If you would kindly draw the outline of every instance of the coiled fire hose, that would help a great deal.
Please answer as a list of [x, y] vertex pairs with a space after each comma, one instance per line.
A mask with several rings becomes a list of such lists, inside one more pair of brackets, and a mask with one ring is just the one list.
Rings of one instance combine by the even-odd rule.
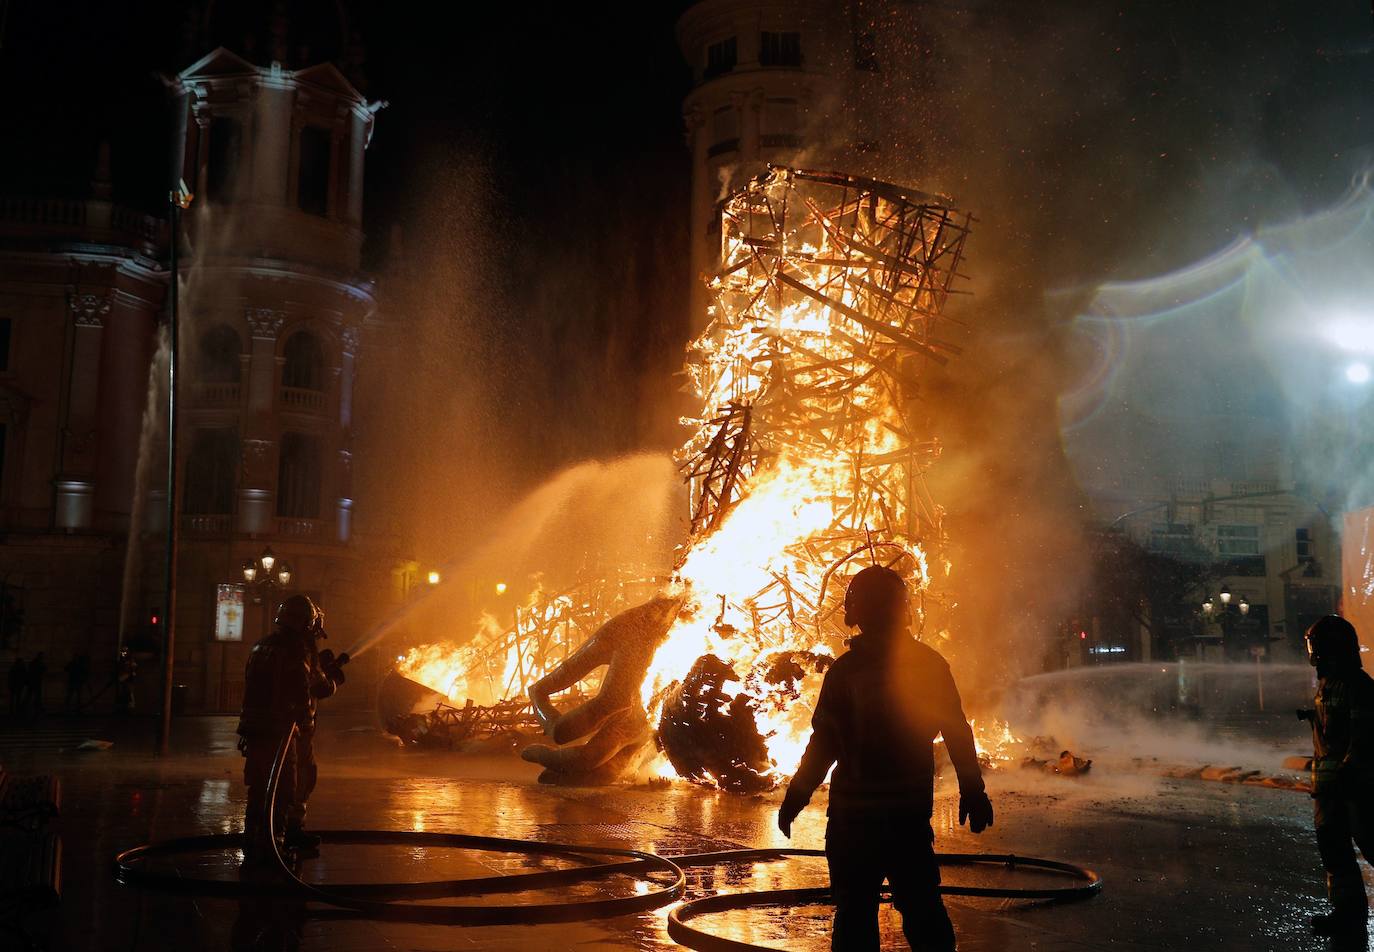
[[[322, 845], [379, 845], [457, 849], [561, 857], [581, 865], [551, 871], [425, 882], [312, 884], [301, 879], [283, 855], [276, 834], [276, 803], [282, 772], [298, 730], [293, 724], [281, 743], [270, 771], [265, 799], [272, 860], [281, 879], [269, 882], [195, 878], [148, 868], [148, 861], [188, 853], [236, 849], [243, 844], [242, 834], [226, 833], [168, 839], [136, 846], [114, 856], [114, 879], [124, 885], [173, 893], [226, 898], [271, 897], [321, 903], [362, 916], [385, 920], [468, 926], [559, 923], [642, 913], [676, 902], [686, 893], [686, 868], [823, 856], [821, 849], [744, 849], [666, 857], [638, 850], [436, 832], [361, 830], [316, 830]], [[935, 854], [940, 865], [979, 865], [1029, 869], [1063, 875], [1076, 882], [1063, 887], [1029, 888], [941, 885], [942, 894], [1060, 902], [1090, 898], [1101, 890], [1101, 879], [1094, 871], [1058, 861], [999, 854]], [[754, 907], [825, 903], [830, 896], [824, 887], [717, 895], [683, 903], [670, 914], [667, 931], [675, 941], [696, 950], [752, 950], [760, 947], [717, 937], [689, 925], [688, 920], [715, 912]], [[413, 901], [498, 895], [572, 885], [614, 875], [632, 876], [652, 886], [641, 893], [620, 897], [562, 902], [474, 906], [426, 905]]]

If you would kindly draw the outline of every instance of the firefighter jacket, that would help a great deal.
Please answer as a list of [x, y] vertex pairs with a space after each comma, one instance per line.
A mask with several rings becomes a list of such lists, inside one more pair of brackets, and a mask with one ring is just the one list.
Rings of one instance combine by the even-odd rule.
[[237, 730], [244, 738], [261, 737], [279, 738], [294, 722], [305, 735], [313, 734], [315, 726], [317, 701], [334, 693], [337, 684], [321, 669], [313, 637], [290, 633], [277, 629], [257, 643], [251, 652], [246, 666], [243, 707]]
[[942, 734], [963, 795], [982, 793], [984, 787], [971, 729], [949, 666], [939, 653], [903, 634], [881, 639], [861, 633], [827, 672], [813, 716], [813, 734], [785, 797], [797, 809], [806, 804], [833, 764], [828, 814], [836, 816], [890, 813], [930, 815], [933, 803], [934, 760], [933, 740]]
[[1314, 751], [1312, 766], [1313, 796], [1320, 796], [1339, 793], [1374, 790], [1374, 680], [1362, 669], [1356, 668], [1351, 671], [1319, 679], [1312, 720]]

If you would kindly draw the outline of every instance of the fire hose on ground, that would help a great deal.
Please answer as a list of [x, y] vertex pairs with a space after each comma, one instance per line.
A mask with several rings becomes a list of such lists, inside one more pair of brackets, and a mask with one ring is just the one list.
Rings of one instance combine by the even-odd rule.
[[[237, 849], [244, 842], [241, 833], [225, 833], [169, 839], [132, 847], [114, 857], [114, 876], [120, 884], [172, 893], [223, 898], [278, 898], [320, 903], [357, 916], [385, 920], [468, 926], [550, 924], [643, 913], [680, 901], [687, 890], [685, 869], [825, 855], [822, 850], [774, 848], [732, 850], [667, 857], [631, 849], [434, 832], [365, 830], [317, 830], [322, 845], [361, 845], [459, 849], [557, 857], [581, 864], [556, 870], [453, 880], [400, 883], [312, 883], [302, 880], [284, 856], [276, 836], [276, 801], [282, 773], [297, 732], [294, 725], [281, 743], [269, 775], [266, 802], [272, 861], [280, 878], [273, 881], [241, 881], [190, 877], [148, 868], [148, 861], [191, 853]], [[1073, 885], [1038, 888], [941, 885], [944, 895], [1059, 902], [1089, 899], [1101, 890], [1101, 878], [1092, 870], [1059, 861], [1002, 854], [936, 854], [941, 866], [988, 866], [1030, 869], [1064, 876], [1074, 881]], [[826, 903], [830, 897], [825, 887], [712, 895], [680, 904], [668, 917], [668, 934], [677, 942], [695, 950], [750, 950], [762, 947], [714, 936], [689, 924], [689, 920], [726, 910]], [[613, 875], [632, 876], [652, 887], [634, 895], [589, 900], [481, 906], [424, 905], [419, 900], [488, 896], [573, 885]]]

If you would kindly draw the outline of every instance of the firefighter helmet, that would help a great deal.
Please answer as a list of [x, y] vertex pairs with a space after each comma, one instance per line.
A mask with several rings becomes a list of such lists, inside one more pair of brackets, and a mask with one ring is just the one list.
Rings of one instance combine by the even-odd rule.
[[1309, 627], [1305, 634], [1305, 639], [1311, 666], [1332, 665], [1338, 667], [1361, 667], [1360, 647], [1356, 631], [1350, 622], [1340, 616], [1332, 614], [1323, 617]]
[[302, 594], [293, 594], [278, 605], [275, 617], [275, 624], [284, 629], [304, 633], [314, 628], [321, 612], [310, 598]]
[[881, 624], [894, 618], [900, 606], [904, 604], [907, 596], [906, 585], [900, 574], [887, 567], [874, 565], [863, 569], [852, 578], [846, 591], [844, 604], [845, 610], [844, 621], [846, 625], [862, 627]]

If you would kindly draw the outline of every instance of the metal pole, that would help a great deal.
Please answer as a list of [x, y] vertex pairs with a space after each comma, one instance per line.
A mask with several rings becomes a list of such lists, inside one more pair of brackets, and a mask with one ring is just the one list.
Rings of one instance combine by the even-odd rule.
[[174, 674], [175, 626], [178, 541], [177, 524], [177, 481], [178, 383], [177, 372], [179, 343], [178, 328], [179, 265], [178, 252], [182, 200], [190, 201], [174, 190], [170, 196], [170, 295], [168, 313], [167, 474], [166, 483], [165, 598], [163, 608], [163, 680], [162, 707], [158, 749], [160, 756], [169, 754]]

